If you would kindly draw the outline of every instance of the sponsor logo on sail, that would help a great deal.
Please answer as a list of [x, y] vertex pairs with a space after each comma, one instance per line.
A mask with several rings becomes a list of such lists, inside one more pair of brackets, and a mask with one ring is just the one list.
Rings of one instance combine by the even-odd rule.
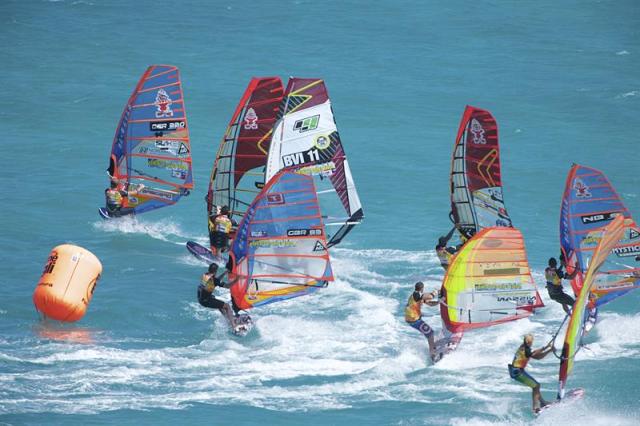
[[246, 113], [244, 119], [244, 129], [249, 130], [257, 130], [258, 128], [258, 124], [257, 122], [259, 118], [253, 108], [249, 108]]
[[315, 252], [320, 251], [326, 251], [326, 248], [320, 240], [316, 241], [313, 251]]
[[317, 236], [322, 235], [322, 230], [320, 229], [290, 229], [288, 230], [287, 231], [287, 236], [295, 237], [306, 236]]
[[581, 198], [589, 198], [593, 195], [589, 192], [589, 187], [578, 177], [577, 176], [574, 180], [573, 189], [577, 190], [576, 191], [576, 197]]
[[319, 121], [320, 115], [314, 115], [316, 116], [307, 117], [297, 121], [294, 124], [293, 130], [301, 133], [312, 130], [317, 129]]
[[156, 118], [169, 118], [173, 117], [173, 112], [170, 106], [173, 102], [172, 100], [164, 89], [159, 89], [156, 95], [154, 104], [157, 108], [155, 114]]
[[633, 256], [634, 256], [640, 253], [640, 245], [635, 245], [631, 246], [617, 247], [613, 249], [613, 252], [620, 257]]
[[275, 193], [271, 194], [268, 194], [266, 198], [267, 198], [267, 203], [270, 204], [283, 204], [285, 203], [284, 196], [282, 193]]
[[314, 146], [321, 150], [327, 149], [331, 144], [331, 141], [329, 137], [325, 135], [318, 135], [314, 140]]
[[584, 224], [599, 223], [597, 222], [610, 221], [620, 214], [616, 212], [605, 213], [588, 215], [581, 216], [582, 223]]
[[168, 121], [150, 122], [150, 131], [173, 131], [186, 128], [186, 121], [182, 120], [171, 120], [173, 121]]
[[473, 143], [476, 144], [483, 144], [483, 145], [487, 143], [484, 134], [485, 132], [482, 126], [476, 119], [472, 119], [471, 121], [470, 130], [473, 136]]

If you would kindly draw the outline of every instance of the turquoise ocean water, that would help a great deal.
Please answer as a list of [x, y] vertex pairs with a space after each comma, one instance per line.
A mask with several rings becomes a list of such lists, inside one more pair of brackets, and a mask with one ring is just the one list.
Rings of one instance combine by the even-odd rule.
[[[433, 368], [426, 360], [426, 341], [403, 321], [402, 308], [415, 280], [424, 280], [429, 289], [438, 287], [443, 276], [432, 247], [437, 236], [449, 229], [448, 178], [451, 151], [460, 117], [466, 104], [491, 110], [499, 124], [505, 200], [514, 224], [523, 231], [534, 274], [546, 303], [542, 272], [547, 258], [558, 253], [558, 209], [567, 171], [573, 161], [604, 170], [636, 218], [640, 218], [638, 115], [640, 102], [640, 7], [636, 1], [563, 1], [511, 2], [489, 1], [210, 1], [165, 2], [3, 0], [0, 4], [1, 107], [2, 195], [0, 246], [0, 424], [126, 424], [317, 425], [530, 424], [530, 391], [510, 380], [505, 368], [524, 333], [531, 332], [545, 342], [564, 315], [555, 302], [530, 319], [467, 334], [456, 352]], [[367, 218], [332, 255], [337, 281], [318, 294], [253, 311], [256, 327], [245, 340], [230, 336], [220, 315], [198, 306], [194, 293], [203, 267], [184, 250], [186, 240], [206, 241], [204, 194], [215, 152], [230, 115], [251, 76], [324, 77]], [[196, 189], [176, 206], [118, 222], [102, 222], [97, 215], [107, 181], [105, 173], [111, 142], [122, 109], [141, 73], [152, 63], [171, 63], [181, 69], [191, 133]], [[536, 424], [638, 424], [640, 420], [640, 292], [608, 304], [586, 350], [579, 352], [569, 386], [586, 388], [585, 399], [542, 414]], [[50, 249], [64, 241], [84, 246], [102, 259], [104, 271], [86, 317], [72, 326], [40, 323], [30, 299]], [[548, 398], [555, 393], [558, 361], [551, 356], [530, 366]], [[435, 308], [425, 316], [432, 325], [440, 327]]]

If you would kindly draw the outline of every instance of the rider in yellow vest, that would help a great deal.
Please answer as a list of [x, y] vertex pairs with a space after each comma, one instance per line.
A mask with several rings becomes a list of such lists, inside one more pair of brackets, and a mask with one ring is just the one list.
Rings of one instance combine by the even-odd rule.
[[578, 271], [577, 267], [572, 274], [566, 274], [561, 268], [557, 268], [557, 262], [555, 258], [550, 258], [548, 262], [548, 266], [545, 270], [546, 287], [550, 298], [555, 301], [561, 304], [567, 315], [571, 314], [571, 309], [575, 301], [570, 295], [564, 293], [562, 285], [562, 279], [573, 279]]
[[227, 206], [223, 206], [220, 211], [220, 214], [210, 216], [208, 225], [211, 249], [212, 253], [217, 256], [219, 252], [225, 252], [229, 244], [229, 235], [232, 229], [233, 223], [229, 216], [230, 216], [229, 208]]
[[438, 257], [440, 261], [442, 267], [447, 270], [453, 256], [457, 251], [460, 247], [448, 247], [447, 244], [451, 238], [457, 227], [455, 227], [445, 236], [439, 237], [438, 243], [435, 248]]
[[110, 187], [105, 190], [106, 208], [110, 216], [118, 217], [132, 213], [133, 209], [128, 207], [127, 202], [127, 197], [131, 195], [135, 195], [144, 187], [141, 183], [136, 191], [126, 191], [123, 184], [116, 178], [111, 178]]
[[405, 320], [409, 325], [422, 333], [428, 340], [431, 358], [434, 359], [436, 354], [434, 337], [432, 328], [421, 319], [422, 315], [421, 309], [423, 304], [430, 306], [436, 306], [440, 303], [437, 300], [437, 292], [435, 289], [432, 293], [423, 294], [424, 289], [424, 285], [421, 281], [415, 284], [414, 291], [409, 297], [405, 309]]
[[222, 282], [220, 278], [216, 276], [218, 269], [218, 265], [212, 262], [209, 266], [208, 271], [202, 275], [200, 284], [197, 290], [197, 295], [199, 303], [203, 306], [208, 308], [217, 309], [222, 313], [234, 331], [237, 325], [238, 325], [232, 309], [229, 305], [223, 301], [216, 298], [214, 292], [216, 287], [230, 288], [234, 284], [237, 279], [232, 282]]
[[523, 343], [518, 349], [511, 364], [508, 365], [509, 373], [511, 378], [523, 384], [532, 388], [532, 406], [534, 413], [539, 412], [540, 408], [549, 404], [541, 397], [540, 384], [524, 370], [530, 358], [539, 360], [544, 358], [547, 354], [553, 350], [552, 340], [544, 347], [534, 350], [531, 349], [534, 339], [531, 334], [526, 334]]

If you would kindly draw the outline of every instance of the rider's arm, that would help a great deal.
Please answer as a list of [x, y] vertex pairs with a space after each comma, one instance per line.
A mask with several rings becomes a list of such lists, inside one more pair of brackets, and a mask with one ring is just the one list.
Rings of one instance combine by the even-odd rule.
[[437, 293], [436, 291], [429, 293], [423, 295], [422, 300], [424, 304], [431, 306], [436, 306], [440, 303], [438, 302], [440, 301], [436, 300]]
[[542, 359], [549, 353], [553, 350], [552, 342], [550, 342], [544, 347], [542, 347], [533, 351], [532, 350], [531, 356], [532, 358], [537, 359]]

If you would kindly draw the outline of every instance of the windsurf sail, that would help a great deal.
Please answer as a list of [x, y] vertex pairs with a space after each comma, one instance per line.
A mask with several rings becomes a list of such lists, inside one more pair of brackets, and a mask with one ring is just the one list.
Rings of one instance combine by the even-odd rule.
[[441, 317], [446, 328], [453, 333], [462, 332], [466, 330], [490, 326], [527, 317], [537, 308], [544, 306], [531, 275], [522, 234], [518, 229], [502, 227], [485, 228], [471, 238], [454, 257], [446, 272], [442, 287]]
[[500, 226], [511, 227], [512, 223], [504, 204], [501, 174], [498, 138], [498, 128], [495, 120], [489, 111], [467, 105], [459, 127], [453, 152], [450, 182], [452, 213], [452, 220], [457, 225], [460, 232], [467, 238], [484, 228]]
[[337, 229], [332, 235], [328, 243], [329, 247], [338, 244], [354, 226], [363, 220], [363, 211], [347, 159], [336, 125], [328, 93], [323, 80], [318, 79], [290, 78], [280, 110], [280, 117], [275, 125], [268, 156], [266, 172], [266, 180], [270, 179], [280, 170], [287, 167], [297, 168], [300, 172], [314, 177], [320, 199], [321, 208], [326, 221], [325, 225]]
[[193, 181], [190, 142], [183, 92], [178, 68], [170, 65], [152, 65], [145, 71], [128, 101], [123, 112], [113, 141], [108, 171], [109, 175], [118, 179], [125, 184], [127, 189], [136, 189], [145, 184], [137, 195], [128, 197], [128, 207], [137, 214], [174, 204], [182, 197], [189, 194], [194, 185]]
[[624, 216], [618, 215], [604, 228], [600, 228], [597, 232], [598, 243], [593, 251], [590, 264], [586, 272], [584, 283], [579, 293], [573, 307], [564, 341], [560, 363], [558, 398], [563, 398], [567, 379], [573, 368], [574, 358], [580, 347], [585, 323], [588, 316], [586, 309], [590, 294], [595, 284], [599, 269], [602, 267], [610, 253], [625, 233]]
[[624, 232], [620, 240], [616, 242], [594, 280], [592, 292], [595, 306], [599, 306], [640, 286], [640, 261], [636, 260], [640, 252], [640, 229], [610, 182], [602, 172], [592, 168], [574, 164], [569, 171], [562, 202], [560, 220], [560, 236], [562, 253], [566, 261], [568, 272], [572, 272], [577, 267], [578, 271], [571, 284], [576, 294], [582, 289], [586, 271], [593, 259], [593, 255], [598, 244], [603, 226], [619, 216], [624, 218]]
[[286, 169], [277, 173], [266, 185], [251, 204], [238, 228], [231, 250], [231, 256], [234, 267], [230, 277], [237, 277], [238, 281], [231, 287], [231, 294], [236, 305], [241, 309], [247, 309], [308, 294], [326, 286], [333, 278], [324, 227], [313, 178]]
[[283, 94], [283, 86], [280, 77], [265, 77], [261, 78], [252, 78], [233, 114], [220, 145], [211, 174], [207, 199], [207, 211], [209, 215], [213, 210], [226, 205], [230, 210], [232, 220], [239, 223], [253, 200], [265, 183], [265, 167], [271, 139], [273, 126], [276, 121]]

